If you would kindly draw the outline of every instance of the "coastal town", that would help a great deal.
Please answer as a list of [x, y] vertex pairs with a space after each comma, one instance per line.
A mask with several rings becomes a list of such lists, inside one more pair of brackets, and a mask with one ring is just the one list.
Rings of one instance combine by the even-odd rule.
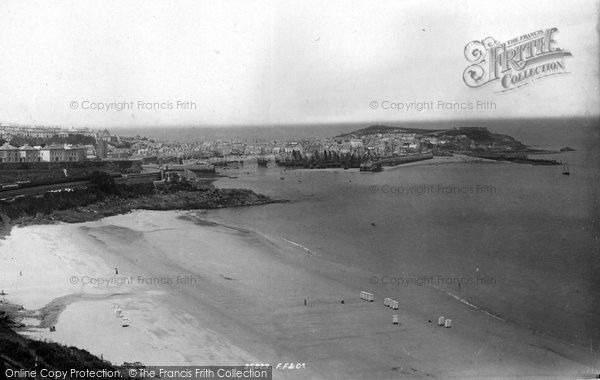
[[545, 153], [530, 148], [510, 136], [493, 133], [485, 127], [467, 127], [455, 126], [448, 129], [421, 129], [377, 124], [332, 137], [296, 139], [202, 139], [183, 141], [168, 141], [138, 135], [126, 136], [111, 132], [107, 129], [42, 127], [0, 124], [0, 185], [3, 191], [24, 187], [45, 186], [84, 180], [94, 171], [106, 172], [130, 183], [135, 182], [169, 181], [175, 178], [182, 180], [195, 180], [225, 173], [249, 164], [264, 168], [271, 167], [316, 169], [337, 168], [377, 172], [383, 167], [430, 159], [436, 156], [460, 155], [538, 165], [557, 165], [562, 164], [553, 160], [529, 158], [530, 154]]
[[443, 155], [453, 152], [517, 152], [524, 149], [524, 145], [508, 136], [494, 135], [482, 127], [456, 127], [450, 130], [422, 130], [376, 125], [350, 133], [328, 138], [314, 138], [298, 140], [218, 140], [176, 142], [160, 141], [139, 136], [127, 137], [112, 133], [107, 130], [94, 130], [87, 128], [61, 128], [18, 126], [0, 124], [0, 163], [36, 162], [79, 162], [87, 160], [141, 160], [146, 163], [181, 159], [212, 160], [230, 157], [269, 157], [274, 160], [309, 159], [330, 154], [340, 156], [350, 155], [360, 159], [376, 157], [389, 157], [429, 151]]

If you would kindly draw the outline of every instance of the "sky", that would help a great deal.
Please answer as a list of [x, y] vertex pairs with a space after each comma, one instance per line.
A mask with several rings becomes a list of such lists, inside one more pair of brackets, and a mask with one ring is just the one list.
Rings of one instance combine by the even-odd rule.
[[[48, 1], [2, 0], [0, 10], [0, 123], [70, 127], [112, 127], [226, 126], [376, 122], [493, 118], [598, 116], [600, 112], [599, 69], [599, 0], [500, 1], [433, 1], [411, 0], [387, 1], [288, 1], [284, 0], [154, 1]], [[558, 28], [555, 38], [557, 45], [573, 54], [565, 60], [567, 74], [551, 76], [512, 91], [500, 92], [498, 82], [472, 89], [464, 84], [463, 72], [469, 64], [464, 55], [465, 44], [491, 36], [501, 42], [541, 29]], [[477, 105], [477, 101], [494, 103], [493, 109], [439, 109], [439, 102]], [[435, 102], [429, 110], [406, 109], [409, 103]]]

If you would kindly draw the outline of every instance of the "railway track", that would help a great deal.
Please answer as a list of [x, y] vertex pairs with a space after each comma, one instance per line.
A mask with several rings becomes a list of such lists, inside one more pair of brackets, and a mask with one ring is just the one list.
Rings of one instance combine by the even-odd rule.
[[16, 197], [23, 196], [29, 196], [42, 195], [49, 191], [77, 187], [88, 186], [91, 182], [88, 180], [82, 180], [84, 181], [65, 182], [61, 183], [38, 186], [24, 188], [20, 188], [0, 191], [0, 200], [8, 200]]

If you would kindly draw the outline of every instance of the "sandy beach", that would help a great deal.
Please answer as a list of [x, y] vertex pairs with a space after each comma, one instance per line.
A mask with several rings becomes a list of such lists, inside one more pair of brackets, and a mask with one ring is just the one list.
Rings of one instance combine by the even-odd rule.
[[[519, 328], [482, 312], [433, 287], [415, 293], [408, 288], [398, 300], [399, 310], [393, 311], [383, 305], [383, 298], [390, 295], [386, 286], [360, 286], [367, 273], [359, 269], [328, 261], [314, 250], [281, 236], [261, 234], [246, 228], [216, 223], [206, 213], [139, 211], [84, 224], [35, 226], [15, 229], [0, 245], [4, 299], [23, 306], [24, 334], [79, 347], [116, 364], [139, 361], [147, 365], [238, 365], [248, 363], [305, 363], [305, 370], [275, 370], [275, 378], [479, 378], [538, 377], [571, 378], [591, 373], [598, 356], [581, 348]], [[441, 314], [453, 319], [452, 328], [438, 327], [435, 322]], [[375, 300], [371, 303], [359, 299], [360, 290], [373, 292]], [[130, 327], [122, 327], [122, 319], [115, 316], [117, 308], [130, 320]], [[392, 313], [399, 316], [399, 325], [392, 325]], [[56, 326], [56, 332], [50, 332], [48, 326]]]
[[600, 0], [418, 1], [219, 0], [43, 1], [0, 0], [0, 107], [0, 380], [182, 380], [233, 379], [356, 380], [420, 379], [431, 380], [600, 379]]

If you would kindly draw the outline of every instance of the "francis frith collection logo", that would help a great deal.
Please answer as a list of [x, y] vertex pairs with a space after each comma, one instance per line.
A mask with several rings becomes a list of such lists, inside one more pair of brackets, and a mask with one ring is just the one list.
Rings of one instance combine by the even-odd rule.
[[487, 84], [496, 83], [499, 87], [498, 92], [512, 90], [529, 84], [537, 80], [548, 76], [568, 73], [566, 67], [564, 58], [571, 56], [571, 52], [559, 48], [554, 38], [558, 31], [556, 27], [522, 35], [502, 43], [489, 36], [481, 41], [472, 41], [465, 46], [464, 54], [470, 65], [464, 70], [463, 79], [466, 85], [473, 88], [481, 87]]

